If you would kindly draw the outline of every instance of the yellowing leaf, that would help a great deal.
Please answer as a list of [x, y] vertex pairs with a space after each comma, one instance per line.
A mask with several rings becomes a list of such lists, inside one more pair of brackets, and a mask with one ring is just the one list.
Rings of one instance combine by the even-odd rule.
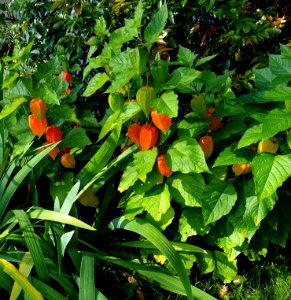
[[80, 203], [85, 206], [97, 208], [100, 202], [98, 197], [92, 192], [92, 188], [89, 187], [79, 198], [78, 200], [79, 202]]

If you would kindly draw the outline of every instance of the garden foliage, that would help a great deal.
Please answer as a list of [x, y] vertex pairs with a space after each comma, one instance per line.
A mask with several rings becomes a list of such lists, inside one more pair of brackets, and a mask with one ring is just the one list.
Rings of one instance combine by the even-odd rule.
[[[288, 201], [291, 170], [291, 87], [291, 48], [287, 45], [277, 43], [276, 53], [265, 56], [265, 64], [248, 71], [238, 79], [237, 69], [211, 66], [222, 54], [206, 44], [215, 36], [225, 48], [231, 43], [226, 61], [238, 62], [239, 50], [266, 40], [281, 30], [263, 19], [256, 24], [254, 16], [241, 19], [239, 14], [244, 14], [232, 0], [220, 5], [220, 1], [199, 1], [199, 9], [213, 14], [213, 24], [202, 17], [193, 22], [192, 34], [206, 26], [219, 26], [215, 23], [230, 17], [233, 30], [217, 34], [222, 29], [210, 27], [203, 33], [199, 50], [195, 51], [185, 37], [185, 44], [174, 33], [167, 44], [168, 25], [174, 24], [174, 9], [183, 11], [190, 4], [186, 1], [164, 3], [147, 9], [147, 1], [136, 2], [134, 6], [119, 1], [102, 12], [101, 4], [84, 3], [67, 5], [61, 2], [40, 4], [41, 13], [57, 19], [59, 10], [72, 12], [73, 17], [55, 22], [54, 28], [65, 25], [68, 34], [56, 41], [59, 32], [43, 31], [41, 40], [35, 32], [54, 22], [49, 19], [21, 29], [26, 33], [27, 44], [19, 36], [16, 44], [1, 60], [0, 163], [0, 209], [1, 231], [0, 275], [3, 289], [15, 296], [23, 292], [39, 300], [44, 294], [49, 299], [104, 298], [109, 291], [98, 283], [99, 274], [111, 268], [132, 273], [137, 277], [175, 293], [199, 299], [214, 299], [191, 284], [191, 273], [194, 268], [203, 274], [209, 273], [225, 283], [232, 282], [238, 271], [237, 262], [242, 254], [252, 260], [266, 254], [270, 243], [284, 247], [290, 236], [290, 205]], [[94, 23], [89, 16], [89, 7], [94, 7]], [[58, 282], [58, 289], [51, 289], [51, 282]], [[80, 33], [79, 21], [86, 28]], [[112, 17], [108, 12], [109, 8], [115, 13]], [[73, 49], [69, 43], [76, 43]]]

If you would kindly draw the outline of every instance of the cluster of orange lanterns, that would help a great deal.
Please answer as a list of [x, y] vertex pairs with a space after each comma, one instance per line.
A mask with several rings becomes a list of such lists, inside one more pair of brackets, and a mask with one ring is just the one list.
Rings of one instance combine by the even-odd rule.
[[[128, 127], [127, 133], [129, 138], [132, 142], [140, 145], [140, 150], [149, 150], [157, 144], [159, 137], [159, 130], [165, 132], [171, 127], [172, 119], [165, 114], [158, 114], [157, 110], [151, 110], [151, 119], [154, 125], [148, 124], [141, 125], [138, 123], [134, 123]], [[174, 172], [169, 168], [166, 162], [166, 155], [162, 154], [157, 157], [157, 163], [158, 169], [161, 175], [168, 177]]]
[[[42, 99], [38, 98], [35, 98], [30, 101], [30, 106], [29, 104], [31, 114], [28, 116], [28, 120], [29, 126], [33, 134], [37, 135], [39, 138], [45, 135], [46, 141], [43, 146], [46, 147], [50, 144], [56, 143], [62, 140], [62, 132], [60, 128], [54, 125], [48, 126], [48, 121], [46, 115], [48, 108], [46, 103]], [[64, 167], [69, 168], [75, 168], [76, 163], [74, 157], [70, 153], [70, 148], [60, 148], [56, 147], [49, 152], [49, 155], [54, 161], [59, 153], [61, 157], [61, 163]], [[64, 77], [64, 71], [63, 73], [63, 77], [67, 82], [71, 81], [71, 77]]]

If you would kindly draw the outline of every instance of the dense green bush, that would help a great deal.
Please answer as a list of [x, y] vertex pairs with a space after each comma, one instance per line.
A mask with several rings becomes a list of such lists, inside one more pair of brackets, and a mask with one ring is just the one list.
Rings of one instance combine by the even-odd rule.
[[[97, 279], [115, 271], [117, 278], [132, 280], [132, 276], [175, 293], [204, 299], [213, 298], [190, 284], [194, 269], [203, 274], [209, 274], [225, 283], [230, 283], [238, 273], [237, 262], [242, 256], [252, 260], [267, 254], [269, 243], [285, 247], [290, 237], [289, 195], [290, 167], [290, 98], [291, 49], [282, 43], [271, 45], [268, 53], [261, 47], [279, 33], [278, 29], [269, 19], [269, 7], [259, 13], [245, 1], [202, 1], [195, 7], [188, 1], [169, 1], [168, 5], [159, 3], [111, 1], [70, 3], [66, 1], [40, 3], [13, 1], [10, 8], [21, 13], [10, 41], [11, 49], [1, 60], [0, 165], [0, 194], [1, 242], [0, 273], [4, 283], [1, 288], [14, 295], [22, 290], [38, 299], [38, 291], [50, 299], [103, 297], [116, 298], [110, 289]], [[51, 136], [41, 122], [34, 124], [29, 116], [34, 114], [30, 103], [35, 98], [41, 99], [47, 107], [40, 118], [61, 132], [62, 137]], [[13, 262], [18, 263], [25, 275], [24, 279], [15, 268]], [[58, 289], [50, 289], [51, 282], [58, 282]], [[73, 74], [72, 79], [63, 75], [65, 70]], [[159, 124], [151, 111], [157, 110]], [[134, 292], [139, 285], [134, 279]], [[237, 51], [244, 53], [238, 60]]]

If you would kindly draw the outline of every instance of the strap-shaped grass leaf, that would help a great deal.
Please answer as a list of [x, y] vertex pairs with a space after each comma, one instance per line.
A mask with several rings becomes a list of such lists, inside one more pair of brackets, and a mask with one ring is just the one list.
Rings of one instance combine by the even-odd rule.
[[45, 295], [46, 298], [50, 300], [68, 300], [68, 297], [63, 296], [62, 294], [57, 291], [56, 290], [56, 289], [49, 285], [41, 281], [34, 277], [31, 277], [31, 282], [37, 289], [41, 294]]
[[30, 299], [35, 300], [39, 300], [44, 299], [41, 293], [33, 287], [31, 283], [29, 282], [25, 276], [21, 274], [17, 268], [12, 264], [4, 259], [0, 258], [0, 269], [2, 270], [7, 274], [22, 287], [25, 292], [29, 295]]
[[94, 277], [95, 279], [94, 264], [94, 255], [90, 253], [84, 252], [82, 256], [81, 266], [80, 273], [79, 294], [79, 300], [83, 300], [96, 299], [95, 286]]
[[64, 213], [58, 212], [53, 211], [40, 208], [37, 208], [32, 210], [27, 213], [28, 217], [32, 219], [38, 219], [46, 221], [50, 221], [59, 222], [63, 224], [66, 224], [85, 229], [90, 230], [94, 230], [96, 229], [92, 227], [80, 220], [74, 217], [68, 215]]
[[167, 270], [159, 266], [148, 266], [141, 264], [120, 259], [116, 257], [111, 256], [107, 256], [106, 254], [96, 250], [95, 254], [101, 259], [126, 268], [130, 270], [134, 271], [138, 273], [144, 277], [149, 281], [155, 284], [159, 284], [163, 288], [169, 291], [173, 292], [177, 294], [188, 296], [188, 299], [193, 299], [193, 295], [197, 300], [215, 300], [215, 298], [203, 291], [191, 285], [190, 286], [191, 291], [190, 294], [186, 294], [185, 288], [182, 281], [178, 278], [174, 276]]
[[[30, 172], [51, 150], [59, 144], [55, 143], [39, 153], [35, 156], [24, 166], [21, 169], [13, 178], [10, 182], [6, 189], [1, 198], [0, 205], [0, 220], [1, 220], [5, 212], [5, 210], [11, 199], [13, 195], [20, 185], [25, 178]], [[8, 180], [8, 178], [5, 179]]]
[[109, 226], [111, 229], [115, 229], [119, 228], [135, 232], [139, 234], [148, 239], [151, 243], [157, 247], [163, 255], [165, 255], [177, 273], [184, 287], [186, 293], [189, 299], [193, 299], [189, 278], [186, 271], [184, 266], [180, 258], [175, 250], [171, 244], [160, 231], [151, 224], [137, 218], [131, 221], [126, 220], [123, 216], [112, 221]]
[[77, 193], [78, 193], [80, 185], [80, 183], [78, 180], [77, 182], [71, 189], [67, 195], [62, 206], [60, 210], [60, 212], [68, 215], [75, 201]]
[[257, 154], [252, 163], [252, 172], [253, 172], [257, 195], [259, 199], [270, 197], [283, 183], [287, 178], [291, 176], [291, 154], [285, 155], [275, 155], [267, 153], [263, 153], [261, 154]]
[[[33, 267], [33, 261], [31, 256], [29, 252], [28, 252], [26, 253], [25, 253], [19, 266], [19, 272], [24, 276], [27, 278], [29, 275]], [[17, 299], [20, 294], [22, 290], [22, 288], [20, 285], [17, 281], [15, 281], [12, 289], [10, 294], [10, 298], [13, 299]]]
[[22, 210], [12, 210], [15, 215], [23, 232], [23, 235], [33, 261], [35, 269], [39, 277], [42, 281], [49, 282], [49, 275], [47, 267], [45, 263], [45, 258], [39, 242], [39, 238], [35, 233], [32, 225], [26, 213]]

